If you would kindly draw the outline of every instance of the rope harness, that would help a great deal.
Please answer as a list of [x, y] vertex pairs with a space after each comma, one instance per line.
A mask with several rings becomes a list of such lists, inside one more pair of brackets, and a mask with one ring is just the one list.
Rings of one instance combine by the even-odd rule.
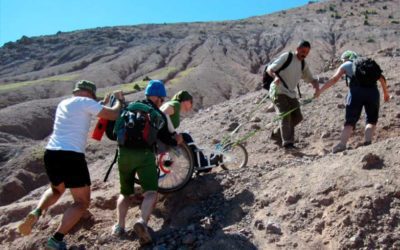
[[[246, 121], [242, 123], [239, 124], [229, 135], [225, 135], [221, 141], [220, 146], [218, 147], [224, 148], [225, 145], [231, 144], [235, 145], [243, 142], [254, 136], [257, 132], [262, 131], [262, 129], [261, 128], [252, 130], [253, 131], [248, 132], [238, 139], [234, 140], [233, 139], [234, 134], [237, 133], [240, 128], [244, 125], [250, 122], [250, 118], [251, 119], [254, 112], [259, 109], [260, 106], [268, 99], [268, 95], [266, 95], [246, 117]], [[272, 122], [267, 123], [266, 127], [269, 125], [279, 121], [283, 119], [290, 114], [302, 106], [306, 105], [310, 103], [311, 103], [314, 98], [312, 97], [308, 98], [301, 101], [299, 107], [294, 108], [284, 113], [282, 113], [273, 118]]]

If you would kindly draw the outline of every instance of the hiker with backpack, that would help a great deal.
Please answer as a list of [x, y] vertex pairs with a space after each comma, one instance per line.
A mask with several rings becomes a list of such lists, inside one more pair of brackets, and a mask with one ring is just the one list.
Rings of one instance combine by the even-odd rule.
[[295, 149], [294, 143], [295, 127], [304, 119], [301, 113], [299, 101], [297, 100], [296, 89], [301, 78], [302, 79], [312, 84], [316, 92], [319, 88], [318, 80], [314, 78], [305, 60], [310, 51], [311, 47], [310, 43], [307, 41], [301, 41], [298, 45], [295, 53], [289, 52], [283, 53], [275, 60], [269, 64], [266, 70], [268, 74], [272, 79], [269, 88], [269, 95], [275, 106], [276, 113], [284, 118], [280, 120], [280, 127], [273, 130], [271, 135], [271, 139], [275, 140], [278, 144], [286, 149]]
[[[179, 141], [183, 140], [187, 144], [192, 144], [194, 141], [189, 133], [176, 133], [176, 129], [180, 126], [180, 114], [184, 112], [188, 112], [192, 109], [193, 103], [193, 98], [191, 94], [187, 91], [183, 90], [184, 91], [180, 91], [173, 96], [171, 100], [163, 104], [160, 109], [166, 114], [168, 123], [168, 128], [170, 132], [175, 134]], [[222, 161], [221, 156], [210, 155], [210, 164], [216, 166]], [[208, 166], [208, 161], [204, 155], [203, 152], [199, 151], [200, 162], [201, 166], [205, 167]], [[189, 145], [190, 149], [195, 157], [198, 149], [195, 145]], [[211, 168], [201, 170], [198, 172], [210, 172]], [[195, 167], [198, 167], [198, 162], [196, 159], [194, 162]]]
[[159, 80], [150, 80], [145, 90], [146, 99], [139, 101], [130, 103], [122, 112], [115, 125], [114, 129], [119, 146], [118, 165], [120, 180], [120, 193], [117, 203], [117, 222], [112, 228], [112, 234], [119, 236], [125, 233], [125, 220], [131, 201], [134, 197], [134, 183], [135, 173], [138, 177], [143, 191], [143, 200], [140, 207], [141, 213], [140, 217], [135, 223], [133, 227], [139, 239], [140, 245], [144, 245], [153, 241], [149, 233], [147, 224], [157, 201], [158, 177], [155, 152], [157, 139], [170, 146], [177, 146], [177, 142], [173, 134], [169, 132], [165, 114], [159, 110], [167, 94], [163, 82]]
[[332, 152], [335, 153], [346, 150], [347, 143], [360, 117], [363, 106], [366, 113], [366, 125], [364, 133], [364, 141], [363, 145], [370, 145], [375, 131], [379, 115], [379, 91], [377, 87], [377, 81], [380, 81], [383, 91], [384, 101], [387, 102], [390, 98], [387, 88], [386, 80], [379, 65], [373, 60], [369, 58], [359, 58], [357, 54], [353, 51], [347, 50], [341, 56], [342, 63], [334, 74], [323, 86], [316, 94], [315, 97], [319, 97], [321, 93], [325, 91], [339, 81], [340, 78], [345, 74], [347, 83], [349, 78], [351, 80], [348, 84], [349, 90], [346, 100], [346, 107], [344, 128], [341, 133], [340, 142], [333, 147]]
[[[27, 235], [31, 233], [32, 228], [40, 217], [49, 207], [57, 202], [67, 188], [69, 189], [74, 201], [72, 205], [67, 208], [64, 214], [55, 234], [47, 240], [46, 249], [67, 249], [66, 245], [63, 238], [78, 221], [87, 209], [90, 202], [90, 189], [91, 181], [85, 157], [85, 149], [92, 115], [114, 121], [117, 118], [124, 98], [121, 91], [114, 92], [114, 96], [118, 99], [113, 107], [106, 107], [96, 101], [96, 85], [89, 81], [82, 80], [77, 82], [73, 91], [73, 96], [60, 102], [57, 107], [53, 129], [53, 131], [47, 144], [44, 159], [45, 169], [50, 182], [50, 187], [42, 196], [36, 208], [28, 214], [24, 220], [18, 227], [19, 232], [23, 235]], [[104, 103], [108, 102], [109, 94], [104, 98]]]

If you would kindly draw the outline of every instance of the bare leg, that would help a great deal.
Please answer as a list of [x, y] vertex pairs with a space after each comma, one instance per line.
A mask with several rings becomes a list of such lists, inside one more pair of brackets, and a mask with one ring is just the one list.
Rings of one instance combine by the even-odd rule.
[[51, 185], [51, 187], [45, 191], [45, 192], [42, 196], [38, 204], [37, 208], [41, 209], [42, 211], [46, 210], [52, 205], [56, 203], [61, 196], [65, 191], [65, 188], [64, 183], [62, 183], [57, 186], [55, 186]]
[[349, 125], [351, 126], [345, 126], [342, 131], [341, 135], [340, 142], [342, 145], [346, 145], [353, 131], [353, 126]]
[[144, 199], [141, 206], [141, 217], [138, 221], [134, 226], [134, 230], [138, 236], [140, 245], [144, 245], [152, 241], [151, 235], [149, 234], [147, 225], [148, 221], [157, 201], [157, 192], [155, 191], [146, 191], [143, 196], [144, 196]]
[[338, 144], [333, 147], [332, 152], [335, 153], [340, 152], [346, 150], [346, 145], [353, 131], [353, 126], [345, 126], [342, 131], [340, 141]]
[[57, 202], [60, 197], [64, 193], [65, 189], [64, 183], [62, 183], [57, 186], [50, 185], [52, 186], [44, 192], [37, 206], [37, 208], [41, 212], [37, 213], [34, 211], [28, 214], [22, 223], [18, 225], [18, 229], [21, 234], [24, 235], [29, 235], [31, 232], [34, 225], [37, 221], [42, 211], [46, 210], [52, 205]]
[[84, 186], [86, 187], [75, 188], [71, 188], [70, 190], [74, 200], [74, 204], [66, 210], [63, 216], [61, 223], [56, 231], [65, 235], [68, 233], [72, 227], [76, 224], [87, 209], [89, 207], [90, 201], [90, 186]]
[[365, 127], [364, 139], [364, 143], [371, 143], [373, 137], [375, 133], [376, 127], [376, 125], [374, 124], [367, 124], [366, 129]]
[[130, 198], [121, 194], [120, 194], [118, 199], [117, 202], [117, 212], [118, 224], [121, 228], [125, 228], [125, 220], [130, 203]]
[[141, 205], [141, 221], [147, 224], [147, 223], [154, 208], [157, 201], [158, 196], [156, 191], [148, 191], [143, 194], [144, 198], [144, 199]]

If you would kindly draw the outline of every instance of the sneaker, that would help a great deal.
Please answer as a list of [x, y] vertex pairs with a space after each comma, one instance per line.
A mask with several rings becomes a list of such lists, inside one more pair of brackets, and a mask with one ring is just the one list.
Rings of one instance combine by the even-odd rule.
[[115, 224], [112, 228], [112, 235], [119, 236], [123, 236], [121, 235], [125, 234], [125, 229], [118, 224]]
[[141, 246], [145, 245], [152, 242], [152, 239], [150, 234], [149, 234], [147, 226], [142, 223], [138, 222], [134, 224], [134, 230], [137, 235], [139, 238], [139, 242]]
[[332, 148], [332, 153], [336, 153], [341, 152], [345, 150], [346, 150], [346, 145], [342, 144], [343, 143], [339, 143]]
[[65, 242], [63, 241], [58, 241], [52, 237], [47, 241], [47, 243], [45, 249], [48, 250], [67, 250], [67, 247]]
[[32, 211], [27, 215], [25, 219], [18, 227], [18, 229], [19, 233], [25, 236], [30, 234], [34, 225], [37, 221], [39, 217], [39, 216]]

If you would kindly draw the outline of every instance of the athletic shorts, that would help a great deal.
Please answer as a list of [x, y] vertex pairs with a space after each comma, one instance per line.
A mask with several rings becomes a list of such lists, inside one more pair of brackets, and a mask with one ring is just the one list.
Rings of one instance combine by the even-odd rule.
[[364, 107], [366, 114], [366, 124], [376, 124], [378, 120], [379, 114], [379, 107], [380, 103], [379, 96], [379, 91], [377, 87], [373, 87], [367, 88], [369, 87], [352, 86], [347, 96], [346, 103], [345, 126], [350, 125], [354, 127], [360, 118], [363, 107]]
[[71, 151], [53, 150], [46, 150], [44, 156], [44, 160], [46, 172], [52, 185], [57, 186], [63, 182], [66, 188], [75, 188], [87, 186], [91, 186], [91, 182], [86, 160], [85, 159], [85, 154]]
[[155, 155], [151, 149], [132, 149], [124, 147], [119, 147], [118, 164], [119, 173], [120, 179], [120, 193], [124, 195], [129, 195], [134, 194], [134, 185], [135, 175], [137, 174], [141, 186], [144, 192], [149, 191], [157, 191], [158, 187], [158, 176]]

